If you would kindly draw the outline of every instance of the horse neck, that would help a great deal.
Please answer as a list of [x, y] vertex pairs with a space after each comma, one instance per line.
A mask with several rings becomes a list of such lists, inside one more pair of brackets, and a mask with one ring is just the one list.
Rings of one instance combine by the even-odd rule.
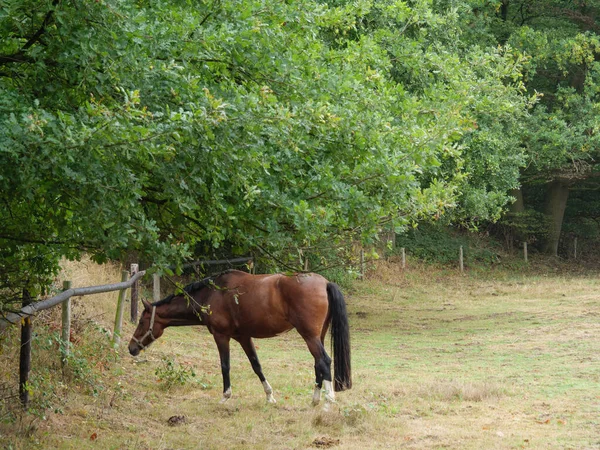
[[183, 296], [180, 296], [175, 298], [169, 303], [160, 306], [160, 311], [157, 307], [157, 313], [166, 323], [165, 327], [174, 326], [179, 326], [198, 325], [202, 324], [200, 310], [200, 306], [198, 305], [194, 307], [195, 300], [188, 299]]

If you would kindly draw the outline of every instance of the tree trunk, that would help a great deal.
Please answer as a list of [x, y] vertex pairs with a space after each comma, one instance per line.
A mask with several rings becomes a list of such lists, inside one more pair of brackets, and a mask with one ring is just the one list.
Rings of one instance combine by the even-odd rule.
[[[507, 23], [508, 19], [510, 0], [502, 0], [500, 5], [499, 16], [503, 23]], [[510, 31], [505, 26], [498, 39], [500, 44], [503, 45], [507, 42], [510, 36]]]
[[508, 18], [508, 16], [509, 0], [503, 0], [500, 6], [500, 16], [503, 22], [506, 22]]
[[[525, 208], [522, 190], [520, 189], [514, 189], [510, 191], [510, 195], [514, 197], [515, 201], [508, 205], [508, 211], [506, 215], [509, 219], [518, 220], [518, 215], [525, 212]], [[520, 241], [524, 241], [524, 237], [517, 227], [506, 227], [504, 233], [507, 249], [511, 252], [513, 251], [515, 238]]]
[[566, 207], [569, 194], [569, 185], [562, 181], [557, 180], [550, 183], [547, 188], [546, 197], [546, 205], [545, 212], [549, 221], [549, 226], [548, 235], [543, 249], [545, 253], [554, 256], [558, 256], [558, 247], [561, 231], [564, 214]]
[[512, 213], [521, 213], [525, 212], [524, 200], [522, 191], [519, 187], [519, 189], [514, 189], [509, 192], [511, 196], [515, 197], [515, 201], [509, 205], [509, 211]]

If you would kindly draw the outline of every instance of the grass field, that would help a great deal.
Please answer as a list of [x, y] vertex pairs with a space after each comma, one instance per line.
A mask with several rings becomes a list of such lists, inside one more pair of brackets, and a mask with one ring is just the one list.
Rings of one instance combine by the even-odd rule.
[[[52, 409], [24, 415], [4, 412], [0, 438], [5, 448], [114, 449], [283, 449], [325, 448], [364, 449], [392, 448], [423, 449], [600, 449], [600, 281], [587, 275], [498, 274], [494, 277], [421, 268], [402, 272], [396, 265], [381, 263], [375, 275], [346, 291], [351, 323], [354, 389], [338, 394], [336, 404], [328, 412], [311, 406], [313, 362], [301, 338], [293, 331], [277, 338], [257, 341], [258, 351], [265, 374], [273, 387], [278, 404], [266, 405], [263, 390], [240, 347], [232, 345], [232, 400], [221, 405], [221, 378], [216, 347], [205, 328], [173, 328], [137, 360], [128, 355], [125, 347], [134, 327], [129, 324], [118, 356], [112, 352], [96, 323], [109, 324], [112, 317], [100, 316], [80, 327], [81, 342], [75, 346], [94, 355], [67, 374], [68, 382], [59, 376], [60, 364], [46, 374], [46, 383], [54, 390]], [[52, 364], [44, 360], [52, 351], [38, 346], [38, 367]], [[1, 363], [8, 368], [15, 354], [4, 350]], [[92, 382], [83, 382], [88, 373]]]

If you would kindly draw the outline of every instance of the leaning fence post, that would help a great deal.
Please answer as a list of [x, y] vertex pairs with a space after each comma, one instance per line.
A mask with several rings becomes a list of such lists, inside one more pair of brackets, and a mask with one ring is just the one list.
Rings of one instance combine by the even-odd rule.
[[[136, 323], [138, 314], [138, 294], [139, 290], [138, 289], [139, 284], [137, 280], [131, 287], [131, 303], [130, 307], [131, 315], [131, 323]], [[137, 273], [139, 269], [139, 265], [135, 263], [131, 263], [131, 278]]]
[[[61, 303], [62, 315], [62, 328], [61, 337], [63, 349], [61, 356], [61, 363], [63, 367], [66, 364], [68, 355], [70, 350], [70, 343], [71, 321], [71, 299], [70, 297]], [[72, 281], [63, 281], [63, 292], [72, 288]]]
[[[28, 409], [29, 397], [29, 393], [27, 386], [31, 364], [31, 344], [32, 328], [30, 316], [26, 316], [21, 319], [21, 341], [19, 367], [19, 395], [22, 406], [24, 409]], [[31, 303], [31, 297], [26, 288], [23, 291], [22, 305], [24, 307]]]
[[160, 300], [161, 293], [160, 288], [160, 278], [159, 274], [155, 273], [154, 275], [153, 273], [153, 301], [156, 302]]
[[463, 246], [461, 245], [459, 249], [459, 266], [461, 274], [463, 271], [464, 273], [464, 263], [463, 250]]
[[[115, 322], [113, 336], [113, 347], [118, 348], [120, 341], [122, 329], [123, 314], [124, 310], [126, 288], [119, 291]], [[123, 269], [121, 281], [125, 283], [128, 279], [129, 275], [127, 271]]]

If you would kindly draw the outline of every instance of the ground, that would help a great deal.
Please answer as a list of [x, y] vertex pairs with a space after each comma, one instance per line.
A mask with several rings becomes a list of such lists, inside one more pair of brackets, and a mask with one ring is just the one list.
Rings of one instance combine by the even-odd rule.
[[[126, 346], [134, 325], [126, 325], [125, 338], [116, 354], [100, 341], [108, 338], [97, 331], [82, 331], [81, 348], [102, 348], [94, 362], [94, 383], [83, 383], [73, 374], [64, 382], [51, 377], [56, 392], [53, 407], [33, 414], [5, 415], [0, 437], [6, 448], [201, 449], [293, 449], [318, 448], [371, 449], [520, 449], [600, 449], [600, 283], [595, 276], [552, 274], [528, 271], [485, 275], [427, 268], [400, 269], [398, 265], [381, 263], [376, 273], [346, 291], [352, 338], [354, 388], [337, 394], [337, 403], [328, 411], [312, 406], [313, 362], [301, 338], [293, 331], [277, 338], [256, 341], [264, 373], [274, 389], [277, 405], [266, 404], [263, 389], [240, 347], [232, 344], [232, 400], [220, 405], [221, 381], [217, 350], [208, 331], [200, 327], [172, 328], [138, 359], [128, 356]], [[110, 315], [110, 306], [104, 306], [105, 315]]]

